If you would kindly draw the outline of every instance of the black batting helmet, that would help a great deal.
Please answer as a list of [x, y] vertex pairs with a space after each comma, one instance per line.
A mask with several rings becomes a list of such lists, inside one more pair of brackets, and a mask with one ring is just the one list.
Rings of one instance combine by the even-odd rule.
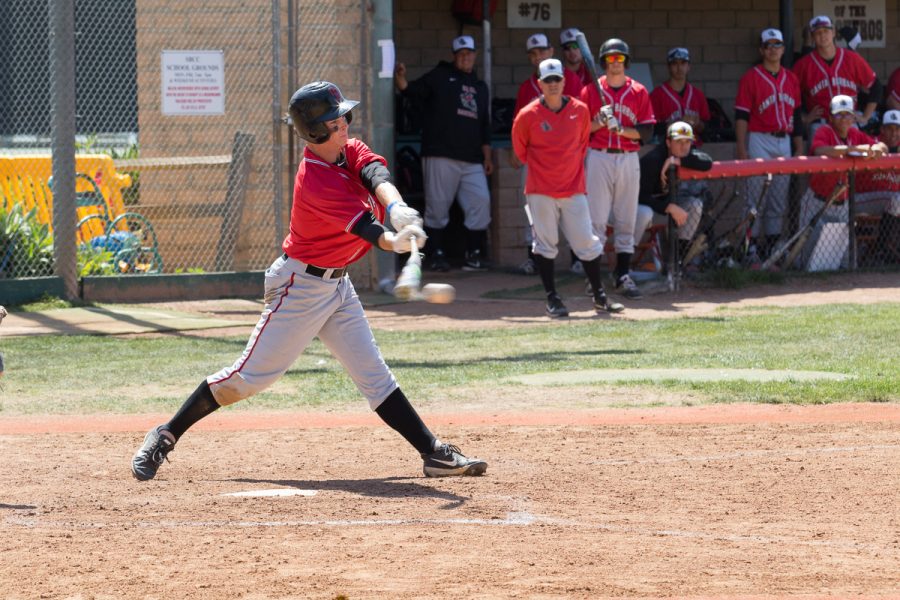
[[296, 91], [291, 98], [289, 110], [293, 125], [299, 136], [308, 142], [320, 144], [328, 140], [331, 134], [325, 124], [342, 116], [346, 117], [348, 124], [352, 119], [351, 110], [360, 102], [345, 99], [340, 90], [335, 84], [324, 81], [316, 81], [303, 86]]
[[605, 62], [604, 57], [610, 54], [621, 54], [626, 57], [625, 66], [628, 67], [630, 63], [630, 49], [627, 43], [620, 39], [616, 38], [612, 38], [605, 41], [601, 46], [599, 50], [599, 59], [601, 64], [605, 66]]

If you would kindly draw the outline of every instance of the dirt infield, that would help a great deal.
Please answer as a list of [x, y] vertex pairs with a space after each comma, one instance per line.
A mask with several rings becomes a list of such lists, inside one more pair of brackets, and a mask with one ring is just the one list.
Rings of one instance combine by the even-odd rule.
[[[169, 415], [0, 416], [0, 598], [590, 598], [613, 597], [694, 598], [900, 598], [900, 404], [677, 406], [682, 400], [642, 388], [533, 388], [520, 398], [501, 388], [450, 413], [436, 403], [422, 406], [425, 419], [437, 434], [490, 463], [485, 477], [435, 480], [422, 477], [419, 457], [362, 405], [335, 411], [276, 413], [222, 410], [197, 425], [181, 440], [155, 481], [140, 483], [131, 478], [128, 462], [146, 430]], [[899, 301], [898, 276], [859, 275], [830, 282], [811, 280], [749, 293], [689, 290], [678, 296], [649, 297], [617, 318], [694, 316], [731, 308], [809, 303]], [[433, 310], [420, 304], [374, 306], [367, 311], [375, 329], [516, 327], [545, 322], [537, 299], [483, 299], [484, 290], [518, 280], [504, 276], [460, 288], [460, 302]], [[259, 306], [246, 300], [166, 305], [171, 309], [246, 320]], [[586, 299], [571, 295], [573, 319], [594, 318]], [[611, 408], [597, 393], [634, 406], [673, 403], [655, 408]], [[188, 335], [245, 334], [245, 324], [231, 329], [190, 331]]]
[[[797, 407], [745, 406], [517, 413], [475, 410], [456, 415], [425, 415], [441, 435], [489, 461], [488, 475], [480, 478], [433, 480], [420, 476], [421, 463], [398, 436], [364, 413], [312, 416], [225, 412], [210, 417], [183, 439], [154, 482], [139, 483], [131, 479], [127, 462], [143, 433], [119, 431], [157, 422], [158, 416], [83, 419], [77, 427], [43, 426], [44, 433], [13, 432], [9, 418], [0, 421], [4, 466], [0, 480], [3, 598], [107, 597], [276, 598], [593, 598], [607, 596], [680, 597], [789, 596], [845, 598], [900, 595], [900, 441], [900, 405], [884, 404]], [[272, 490], [311, 494], [274, 497], [235, 497], [222, 494]]]

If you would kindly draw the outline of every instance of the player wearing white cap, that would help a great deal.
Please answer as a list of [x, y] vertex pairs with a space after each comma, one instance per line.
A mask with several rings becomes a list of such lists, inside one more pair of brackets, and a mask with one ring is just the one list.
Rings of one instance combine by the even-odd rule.
[[[801, 116], [801, 94], [798, 79], [790, 70], [781, 65], [785, 49], [782, 31], [772, 28], [761, 31], [759, 53], [762, 61], [748, 70], [739, 81], [735, 107], [736, 159], [758, 158], [767, 159], [792, 156], [792, 152], [802, 154], [803, 126]], [[746, 194], [747, 210], [755, 209], [757, 213], [751, 232], [758, 257], [764, 260], [774, 247], [782, 233], [790, 191], [790, 175], [774, 176], [764, 198], [760, 198], [763, 177], [748, 178]]]
[[[845, 95], [837, 95], [830, 101], [830, 122], [818, 128], [811, 144], [812, 155], [839, 158], [849, 155], [870, 158], [883, 155], [887, 150], [886, 145], [855, 127], [855, 104], [852, 97]], [[810, 175], [809, 182], [810, 188], [802, 199], [799, 226], [801, 228], [808, 224], [824, 205], [840, 180], [846, 180], [846, 172], [818, 172]], [[845, 190], [824, 213], [821, 222], [825, 223], [832, 222], [845, 223], [849, 222], [848, 194]], [[818, 237], [814, 234], [812, 240]]]
[[543, 94], [525, 106], [515, 118], [512, 130], [513, 148], [520, 161], [529, 167], [525, 188], [527, 205], [532, 216], [534, 258], [547, 296], [546, 314], [552, 318], [565, 317], [569, 314], [555, 287], [554, 260], [557, 255], [558, 234], [560, 227], [580, 261], [591, 285], [595, 311], [621, 312], [622, 304], [609, 302], [601, 285], [600, 263], [604, 246], [593, 233], [585, 190], [584, 162], [591, 126], [590, 112], [584, 103], [563, 93], [564, 70], [559, 59], [546, 59], [539, 65], [539, 84]]
[[[815, 49], [799, 59], [792, 69], [799, 79], [805, 110], [804, 121], [808, 125], [824, 120], [829, 113], [829, 102], [837, 95], [847, 95], [854, 99], [864, 110], [855, 117], [859, 124], [867, 123], [875, 111], [883, 89], [873, 69], [862, 56], [855, 52], [836, 46], [834, 26], [829, 16], [821, 15], [812, 18], [809, 23], [809, 29], [815, 43]], [[809, 132], [811, 139], [815, 134], [813, 127]]]

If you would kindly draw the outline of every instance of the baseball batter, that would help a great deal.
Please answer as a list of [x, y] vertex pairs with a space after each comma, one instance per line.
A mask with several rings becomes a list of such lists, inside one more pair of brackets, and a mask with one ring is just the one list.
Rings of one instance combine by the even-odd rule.
[[532, 217], [533, 253], [547, 297], [546, 314], [552, 318], [567, 317], [569, 313], [555, 288], [554, 261], [558, 253], [558, 232], [560, 227], [583, 266], [592, 288], [595, 311], [620, 312], [624, 307], [619, 303], [610, 304], [601, 284], [600, 263], [604, 248], [592, 230], [585, 192], [584, 159], [590, 133], [591, 121], [587, 106], [579, 100], [563, 94], [564, 72], [561, 62], [555, 59], [548, 59], [539, 64], [539, 79], [542, 95], [524, 107], [515, 118], [512, 128], [512, 142], [514, 151], [522, 163], [529, 166], [525, 188], [527, 205]]
[[[805, 111], [804, 121], [807, 125], [825, 120], [828, 115], [831, 99], [839, 95], [847, 95], [854, 99], [858, 105], [865, 107], [857, 117], [858, 124], [867, 123], [875, 110], [883, 92], [875, 72], [862, 56], [853, 51], [837, 47], [834, 41], [835, 37], [834, 26], [828, 16], [816, 16], [808, 24], [815, 43], [815, 50], [800, 58], [793, 67], [793, 72], [797, 75], [802, 92]], [[810, 130], [810, 137], [814, 136], [814, 131]]]
[[[299, 88], [290, 100], [290, 112], [295, 130], [308, 143], [296, 175], [289, 233], [283, 243], [284, 254], [273, 262], [265, 274], [265, 307], [241, 357], [233, 365], [205, 378], [169, 422], [150, 430], [132, 460], [132, 474], [139, 480], [151, 480], [179, 439], [191, 425], [218, 409], [254, 395], [276, 382], [316, 336], [342, 364], [372, 408], [388, 425], [400, 433], [422, 456], [425, 476], [478, 475], [485, 473], [486, 462], [465, 457], [456, 446], [442, 443], [429, 431], [403, 393], [379, 351], [357, 295], [345, 269], [374, 246], [399, 253], [408, 251], [413, 238], [420, 248], [426, 240], [418, 212], [406, 206], [397, 190], [390, 182], [385, 160], [360, 141], [347, 136], [352, 110], [359, 102], [346, 100], [336, 85], [319, 80]], [[392, 233], [382, 223], [387, 215], [398, 233]]]
[[[781, 64], [785, 49], [782, 31], [770, 27], [761, 32], [759, 52], [762, 62], [749, 69], [740, 79], [735, 105], [736, 159], [790, 157], [793, 153], [802, 154], [801, 93], [797, 77]], [[774, 248], [781, 234], [788, 205], [790, 180], [789, 174], [774, 177], [765, 197], [760, 200], [762, 177], [748, 178], [746, 196], [748, 204], [747, 209], [757, 209], [757, 214], [751, 233], [760, 258], [765, 259], [769, 251]]]
[[623, 40], [612, 38], [603, 43], [599, 52], [600, 63], [605, 67], [605, 75], [599, 78], [599, 87], [604, 97], [600, 98], [594, 85], [584, 86], [580, 99], [587, 104], [593, 119], [586, 171], [587, 194], [594, 233], [605, 245], [607, 224], [610, 220], [614, 230], [614, 245], [617, 257], [614, 275], [617, 290], [626, 297], [635, 299], [643, 296], [629, 274], [629, 268], [634, 249], [640, 178], [640, 170], [638, 153], [640, 140], [649, 138], [655, 120], [647, 90], [644, 86], [626, 75], [626, 69], [630, 60], [630, 49]]

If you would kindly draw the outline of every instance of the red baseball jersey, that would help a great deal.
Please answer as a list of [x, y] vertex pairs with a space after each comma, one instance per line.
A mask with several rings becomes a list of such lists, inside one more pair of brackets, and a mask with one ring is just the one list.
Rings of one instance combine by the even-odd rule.
[[584, 160], [590, 133], [590, 117], [588, 107], [578, 99], [571, 98], [559, 112], [555, 112], [543, 105], [539, 98], [524, 107], [515, 118], [512, 127], [512, 146], [520, 161], [528, 167], [525, 188], [525, 194], [540, 194], [558, 198], [566, 198], [576, 194], [584, 194], [586, 190], [585, 181]]
[[[587, 104], [592, 118], [597, 114], [603, 105], [612, 105], [615, 116], [621, 126], [634, 128], [640, 125], [652, 125], [656, 123], [648, 92], [642, 84], [626, 76], [625, 84], [617, 89], [609, 87], [606, 75], [599, 77], [599, 83], [603, 96], [602, 102], [594, 85], [583, 86], [580, 99]], [[602, 126], [590, 136], [590, 148], [601, 149], [618, 149], [628, 152], [637, 151], [640, 146], [638, 141], [623, 137]]]
[[784, 67], [774, 76], [760, 64], [748, 70], [739, 81], [737, 96], [735, 100], [735, 109], [745, 111], [749, 114], [748, 130], [752, 132], [771, 133], [793, 133], [793, 115], [801, 100], [800, 84], [796, 75]]
[[650, 96], [654, 116], [657, 122], [672, 122], [682, 120], [686, 115], [695, 117], [702, 121], [708, 121], [710, 117], [707, 99], [701, 91], [690, 83], [686, 83], [682, 95], [675, 91], [667, 81], [654, 89]]
[[[520, 85], [514, 109], [514, 117], [523, 108], [533, 100], [541, 96], [542, 92], [538, 83], [538, 79], [537, 75], [532, 75]], [[582, 83], [575, 73], [567, 69], [563, 69], [564, 75], [564, 85], [563, 94], [574, 98], [578, 98], [582, 88]]]
[[837, 95], [847, 95], [855, 99], [862, 88], [869, 89], [878, 76], [864, 58], [855, 52], [838, 47], [834, 58], [829, 65], [815, 50], [800, 58], [792, 68], [799, 80], [805, 109], [809, 111], [815, 106], [822, 106], [827, 116], [831, 99]]
[[887, 94], [894, 99], [895, 102], [900, 102], [900, 68], [896, 68], [893, 72], [890, 77], [887, 88]]
[[[841, 139], [831, 125], [824, 125], [817, 129], [810, 147], [810, 153], [814, 155], [816, 148], [844, 145], [853, 146], [863, 144], [874, 144], [876, 140], [855, 127], [849, 129], [846, 139]], [[847, 177], [846, 172], [830, 172], [828, 173], [815, 173], [810, 176], [810, 186], [816, 195], [821, 199], [825, 199], [829, 197], [838, 181]], [[843, 202], [847, 197], [847, 191], [837, 198], [836, 202]]]
[[[574, 70], [571, 72], [575, 73], [581, 83], [582, 87], [591, 84], [591, 76], [586, 64], [582, 61], [579, 66], [578, 70]], [[568, 67], [565, 68], [569, 71]]]
[[371, 247], [371, 243], [349, 232], [366, 212], [372, 212], [381, 223], [386, 215], [384, 208], [365, 187], [358, 176], [361, 168], [375, 160], [386, 165], [386, 161], [358, 139], [350, 139], [345, 148], [346, 166], [342, 167], [326, 162], [306, 148], [295, 179], [289, 235], [283, 241], [283, 249], [288, 256], [309, 264], [325, 268], [341, 268], [361, 258]]

